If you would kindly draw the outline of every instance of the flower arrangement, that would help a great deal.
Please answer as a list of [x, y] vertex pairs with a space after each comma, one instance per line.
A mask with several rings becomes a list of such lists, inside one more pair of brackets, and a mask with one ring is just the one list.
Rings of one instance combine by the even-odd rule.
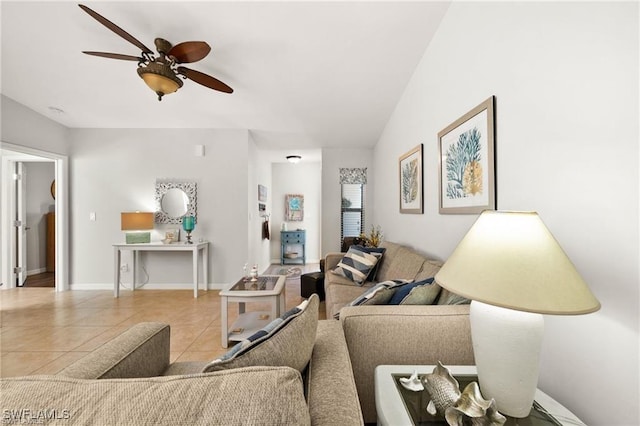
[[382, 242], [383, 238], [383, 234], [379, 225], [372, 225], [371, 230], [369, 234], [361, 233], [359, 237], [365, 247], [378, 247], [381, 242]]

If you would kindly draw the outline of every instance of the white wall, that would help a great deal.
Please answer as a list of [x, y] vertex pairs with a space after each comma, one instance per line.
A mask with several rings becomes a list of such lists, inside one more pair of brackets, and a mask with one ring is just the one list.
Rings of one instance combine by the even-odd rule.
[[[271, 262], [270, 242], [277, 237], [277, 232], [279, 228], [274, 227], [271, 220], [273, 193], [271, 170], [272, 170], [271, 163], [266, 157], [263, 152], [256, 147], [252, 134], [249, 131], [249, 155], [250, 159], [249, 176], [249, 184], [247, 193], [248, 199], [249, 223], [248, 233], [249, 247], [249, 254], [246, 261], [250, 266], [257, 263], [259, 268], [259, 273], [264, 273], [268, 268]], [[265, 186], [267, 190], [266, 211], [261, 213], [258, 209], [258, 184]], [[269, 216], [269, 239], [262, 238], [262, 228], [265, 214]]]
[[5, 142], [45, 151], [64, 155], [68, 155], [68, 135], [69, 129], [47, 118], [3, 95], [0, 95], [1, 105], [1, 115], [2, 125], [0, 129], [1, 140]]
[[27, 232], [27, 270], [29, 274], [36, 274], [46, 271], [46, 246], [47, 224], [46, 214], [55, 210], [55, 201], [51, 195], [50, 188], [52, 182], [55, 176], [54, 162], [26, 162], [24, 165], [26, 172], [26, 211], [27, 225], [30, 229]]
[[[367, 168], [367, 184], [365, 190], [365, 231], [369, 231], [371, 226], [377, 224], [374, 220], [374, 185], [375, 175], [373, 171], [373, 149], [358, 149], [326, 148], [322, 151], [322, 198], [323, 202], [322, 211], [322, 256], [330, 252], [339, 252], [341, 248], [340, 232], [341, 220], [340, 214], [341, 210], [341, 187], [339, 179], [339, 168]], [[384, 167], [391, 167], [386, 163]]]
[[281, 246], [280, 231], [282, 223], [285, 222], [285, 195], [290, 194], [302, 194], [304, 198], [304, 210], [303, 221], [287, 221], [287, 230], [306, 229], [306, 259], [307, 263], [319, 262], [320, 256], [320, 246], [322, 203], [321, 163], [304, 161], [297, 164], [285, 163], [272, 163], [272, 188], [269, 195], [272, 199], [271, 204], [272, 211], [271, 222], [272, 235], [271, 242], [271, 258], [273, 263], [280, 263], [280, 254]]
[[[638, 3], [464, 2], [452, 4], [426, 52], [375, 149], [375, 201], [374, 220], [383, 226], [387, 239], [411, 245], [445, 260], [474, 221], [476, 216], [438, 214], [437, 170], [438, 164], [437, 132], [492, 94], [496, 96], [497, 136], [497, 193], [499, 209], [536, 210], [559, 241], [603, 306], [596, 314], [573, 317], [547, 316], [539, 387], [563, 403], [589, 425], [640, 425], [638, 409], [639, 345], [639, 260], [638, 46]], [[425, 215], [399, 215], [398, 210], [397, 157], [421, 141], [425, 147]]]
[[[155, 211], [155, 182], [157, 178], [171, 178], [194, 181], [198, 184], [197, 223], [193, 235], [195, 239], [203, 238], [210, 241], [209, 258], [209, 281], [214, 287], [233, 282], [239, 277], [248, 255], [247, 227], [248, 213], [246, 199], [248, 176], [248, 132], [240, 130], [185, 129], [71, 129], [71, 278], [72, 288], [88, 288], [109, 285], [113, 282], [113, 252], [111, 244], [124, 241], [124, 235], [120, 228], [120, 213], [124, 211]], [[191, 281], [190, 256], [177, 253], [145, 253], [145, 262], [150, 284], [183, 285], [188, 288]], [[151, 239], [161, 240], [161, 231], [169, 225], [157, 225]], [[195, 155], [195, 145], [205, 145], [205, 157]], [[96, 221], [89, 221], [90, 212], [96, 212]]]

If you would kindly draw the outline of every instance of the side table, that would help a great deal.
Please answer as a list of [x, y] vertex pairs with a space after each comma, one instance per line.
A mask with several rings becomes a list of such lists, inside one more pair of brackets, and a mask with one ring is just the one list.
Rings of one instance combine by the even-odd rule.
[[[408, 377], [416, 371], [421, 375], [431, 373], [435, 365], [380, 365], [375, 370], [375, 395], [377, 418], [378, 425], [385, 426], [410, 426], [414, 424], [398, 389], [394, 375], [399, 375]], [[546, 426], [557, 425], [585, 425], [576, 416], [548, 395], [538, 389], [536, 391], [534, 403], [542, 407], [542, 411], [554, 418], [550, 421], [527, 418], [525, 423], [521, 424]], [[445, 366], [456, 378], [477, 376], [476, 366]], [[520, 424], [513, 418], [508, 418], [505, 426]]]
[[[220, 291], [221, 301], [221, 343], [223, 348], [228, 348], [228, 341], [239, 341], [244, 340], [281, 315], [285, 309], [285, 287], [286, 275], [264, 275], [258, 277], [256, 281], [252, 281], [248, 278], [241, 279], [228, 289]], [[270, 311], [258, 311], [246, 312], [245, 304], [250, 302], [267, 303], [271, 306]], [[238, 303], [239, 314], [237, 320], [229, 327], [228, 322], [228, 303]]]

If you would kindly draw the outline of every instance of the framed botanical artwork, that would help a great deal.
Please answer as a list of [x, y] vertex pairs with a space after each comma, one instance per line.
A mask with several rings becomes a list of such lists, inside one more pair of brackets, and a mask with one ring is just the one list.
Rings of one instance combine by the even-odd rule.
[[267, 200], [267, 187], [262, 185], [258, 184], [258, 201], [262, 202], [266, 202]]
[[297, 194], [289, 194], [285, 196], [285, 221], [303, 221], [304, 203], [304, 196]]
[[496, 210], [495, 163], [495, 138], [494, 97], [492, 96], [455, 121], [438, 133], [439, 149], [439, 213], [444, 214], [475, 214], [487, 210]]
[[422, 144], [420, 144], [400, 157], [399, 162], [400, 213], [419, 214], [423, 214], [423, 153]]

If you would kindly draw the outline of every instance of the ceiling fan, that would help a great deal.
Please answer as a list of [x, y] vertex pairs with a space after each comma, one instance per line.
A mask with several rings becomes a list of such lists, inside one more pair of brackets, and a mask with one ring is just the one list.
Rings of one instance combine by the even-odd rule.
[[155, 44], [158, 56], [149, 48], [121, 28], [85, 5], [79, 4], [79, 7], [103, 25], [141, 50], [140, 56], [104, 52], [88, 51], [83, 51], [84, 54], [114, 59], [133, 61], [138, 62], [137, 73], [158, 96], [160, 102], [163, 96], [177, 91], [183, 84], [182, 79], [189, 79], [208, 88], [226, 93], [233, 93], [233, 89], [221, 81], [207, 74], [178, 65], [179, 64], [196, 62], [206, 57], [212, 49], [205, 41], [189, 41], [180, 43], [174, 46], [167, 40], [160, 38], [155, 38]]

